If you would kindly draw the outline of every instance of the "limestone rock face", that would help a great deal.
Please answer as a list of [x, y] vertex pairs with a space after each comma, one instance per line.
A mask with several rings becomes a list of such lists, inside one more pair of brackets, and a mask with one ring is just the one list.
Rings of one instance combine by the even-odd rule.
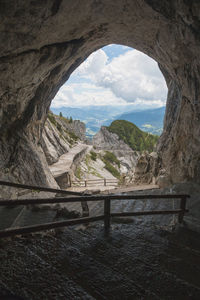
[[167, 83], [169, 89], [163, 136], [160, 139], [158, 150], [163, 166], [173, 182], [188, 180], [200, 182], [200, 91], [200, 2], [195, 0], [188, 1], [182, 0], [138, 0], [78, 1], [54, 1], [8, 0], [0, 2], [0, 16], [1, 20], [0, 35], [1, 39], [0, 48], [0, 144], [0, 177], [16, 181], [46, 185], [50, 184], [40, 152], [40, 145], [44, 124], [51, 101], [56, 94], [58, 90], [80, 63], [90, 54], [97, 49], [111, 43], [123, 44], [140, 50], [156, 60], [159, 64]]
[[79, 120], [75, 120], [71, 123], [69, 123], [67, 124], [66, 122], [62, 122], [62, 123], [68, 131], [74, 133], [80, 140], [85, 141], [86, 141], [86, 127], [84, 123]]
[[140, 156], [139, 152], [135, 151], [132, 150], [124, 141], [120, 139], [118, 135], [109, 131], [106, 127], [102, 126], [99, 132], [97, 132], [96, 136], [95, 134], [92, 141], [93, 145], [96, 149], [105, 151], [106, 150], [110, 151], [115, 154], [115, 155], [120, 162], [120, 170], [121, 174], [127, 174], [129, 178], [131, 178], [135, 168], [139, 156]]
[[47, 163], [50, 165], [58, 161], [59, 157], [63, 154], [69, 151], [70, 147], [70, 144], [62, 134], [61, 138], [61, 134], [55, 126], [51, 123], [49, 119], [47, 119], [45, 123], [44, 130], [43, 130], [41, 142], [43, 150], [47, 160]]
[[162, 174], [161, 166], [161, 162], [156, 152], [148, 153], [149, 152], [145, 152], [141, 154], [141, 155], [138, 159], [135, 167], [134, 178], [134, 182], [137, 184], [144, 184], [144, 183], [148, 184], [152, 183], [155, 184], [159, 174]]
[[93, 145], [94, 146], [98, 149], [109, 150], [117, 150], [132, 151], [132, 150], [124, 141], [120, 139], [118, 135], [109, 131], [108, 131], [106, 127], [102, 126], [98, 133], [96, 134], [95, 134], [92, 141]]

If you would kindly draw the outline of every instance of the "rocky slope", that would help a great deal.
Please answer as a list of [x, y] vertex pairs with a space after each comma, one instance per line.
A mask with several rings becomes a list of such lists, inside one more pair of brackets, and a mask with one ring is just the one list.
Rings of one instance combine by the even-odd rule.
[[48, 163], [50, 165], [58, 161], [59, 157], [63, 154], [69, 151], [71, 147], [72, 147], [79, 141], [86, 141], [85, 133], [86, 131], [84, 123], [78, 120], [70, 121], [66, 118], [57, 116], [50, 112], [49, 111], [48, 117], [45, 123], [44, 129], [42, 135], [41, 144]]
[[152, 152], [155, 148], [158, 140], [158, 136], [145, 132], [141, 130], [133, 123], [126, 120], [115, 120], [107, 127], [108, 131], [112, 133], [116, 133], [119, 136], [120, 140], [124, 141], [127, 145], [129, 145], [132, 150], [137, 151], [145, 151]]
[[[106, 161], [106, 153], [104, 150], [95, 152], [92, 145], [88, 145], [84, 143], [86, 139], [85, 136], [85, 124], [77, 120], [72, 121], [72, 120], [61, 116], [57, 116], [50, 112], [46, 121], [42, 136], [41, 144], [52, 175], [61, 188], [66, 188], [70, 186], [72, 181], [90, 180], [97, 179], [120, 179], [121, 170], [125, 171], [123, 165], [116, 164], [117, 159], [111, 152], [112, 158], [114, 157], [114, 161]], [[122, 160], [126, 160], [124, 154]], [[123, 146], [129, 148], [125, 143]], [[101, 185], [105, 184], [102, 181]]]
[[99, 132], [95, 135], [94, 134], [93, 140], [92, 142], [95, 149], [105, 151], [103, 150], [107, 150], [113, 153], [117, 158], [120, 162], [120, 172], [125, 174], [129, 174], [129, 170], [132, 174], [134, 172], [134, 168], [137, 162], [138, 157], [140, 156], [139, 152], [135, 151], [134, 151], [115, 133], [110, 132], [107, 127], [102, 126]]
[[115, 150], [132, 151], [132, 150], [124, 141], [120, 139], [118, 135], [109, 131], [106, 126], [102, 126], [100, 130], [97, 134], [94, 135], [92, 142], [93, 146], [95, 146], [96, 149], [111, 150]]

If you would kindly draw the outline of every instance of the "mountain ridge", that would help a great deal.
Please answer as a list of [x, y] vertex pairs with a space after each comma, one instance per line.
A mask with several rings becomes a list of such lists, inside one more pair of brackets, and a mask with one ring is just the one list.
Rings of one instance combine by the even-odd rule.
[[77, 108], [69, 107], [51, 108], [54, 114], [60, 115], [59, 114], [61, 111], [64, 116], [69, 118], [70, 116], [74, 119], [78, 119], [86, 124], [86, 133], [88, 137], [91, 137], [95, 134], [100, 130], [101, 126], [108, 126], [115, 120], [123, 119], [132, 122], [142, 130], [150, 133], [159, 135], [162, 133], [165, 108], [164, 106], [160, 108], [152, 109], [141, 110], [135, 111], [137, 110], [130, 111], [129, 107], [124, 108], [123, 107], [124, 112], [120, 110], [123, 108], [117, 106], [92, 106], [88, 107]]

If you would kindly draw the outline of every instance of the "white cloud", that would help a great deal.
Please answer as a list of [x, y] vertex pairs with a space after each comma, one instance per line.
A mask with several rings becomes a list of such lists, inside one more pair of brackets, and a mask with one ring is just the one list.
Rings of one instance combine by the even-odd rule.
[[128, 102], [133, 102], [137, 100], [137, 98], [149, 100], [161, 99], [164, 103], [166, 99], [167, 88], [163, 77], [155, 61], [139, 51], [133, 50], [127, 52], [113, 59], [110, 63], [106, 64], [105, 51], [99, 50], [91, 55], [89, 60], [80, 67], [80, 75], [90, 77], [90, 79], [98, 85], [106, 88], [110, 88], [115, 95], [121, 97]]
[[97, 86], [93, 84], [84, 83], [82, 84], [81, 85], [81, 92], [77, 94], [77, 90], [80, 89], [80, 84], [72, 84], [69, 86], [65, 85], [58, 93], [54, 99], [52, 105], [52, 107], [56, 108], [64, 106], [69, 107], [78, 107], [95, 105], [99, 106], [104, 105], [108, 105], [108, 103], [111, 105], [126, 105], [126, 101], [119, 97], [117, 97], [113, 94], [111, 90], [102, 88]]
[[[108, 57], [104, 51], [101, 49], [92, 54], [73, 74], [71, 77], [72, 79], [61, 88], [54, 100], [52, 104], [53, 107], [70, 106], [79, 107], [89, 105], [104, 105], [108, 104], [113, 105], [124, 105], [128, 103], [132, 103], [133, 107], [137, 108], [150, 107], [159, 107], [165, 105], [167, 90], [164, 78], [159, 69], [156, 62], [144, 54], [136, 50], [130, 50], [114, 58], [109, 62]], [[80, 83], [74, 83], [72, 78], [81, 78]]]

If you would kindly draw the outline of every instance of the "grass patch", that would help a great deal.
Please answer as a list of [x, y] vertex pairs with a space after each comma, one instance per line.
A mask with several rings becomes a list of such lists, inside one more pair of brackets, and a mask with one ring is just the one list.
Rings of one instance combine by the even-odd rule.
[[51, 123], [52, 123], [56, 128], [57, 124], [56, 120], [53, 114], [49, 113], [48, 114], [48, 118]]
[[139, 151], [147, 151], [152, 152], [158, 140], [159, 136], [154, 135], [143, 131], [139, 129], [136, 125], [128, 121], [122, 120], [116, 120], [111, 123], [111, 124], [107, 129], [111, 132], [117, 134], [121, 140], [122, 140], [127, 144], [134, 150]]
[[102, 159], [105, 164], [105, 169], [109, 171], [112, 175], [118, 179], [120, 179], [120, 174], [118, 170], [108, 161], [107, 162], [104, 158]]
[[62, 127], [56, 120], [56, 119], [53, 114], [49, 113], [48, 114], [48, 118], [51, 123], [57, 128], [60, 133], [62, 133]]
[[66, 132], [69, 134], [70, 138], [74, 140], [75, 141], [77, 141], [79, 139], [77, 135], [75, 133], [68, 131], [70, 132]]
[[114, 154], [108, 151], [107, 150], [104, 156], [103, 157], [105, 161], [106, 159], [106, 161], [111, 163], [111, 164], [115, 163], [119, 168], [120, 166], [120, 162]]
[[97, 153], [93, 152], [95, 151], [90, 151], [90, 155], [92, 160], [96, 161], [97, 157]]
[[82, 173], [81, 167], [77, 167], [76, 172], [75, 170], [75, 175], [80, 181], [82, 179], [83, 171]]

